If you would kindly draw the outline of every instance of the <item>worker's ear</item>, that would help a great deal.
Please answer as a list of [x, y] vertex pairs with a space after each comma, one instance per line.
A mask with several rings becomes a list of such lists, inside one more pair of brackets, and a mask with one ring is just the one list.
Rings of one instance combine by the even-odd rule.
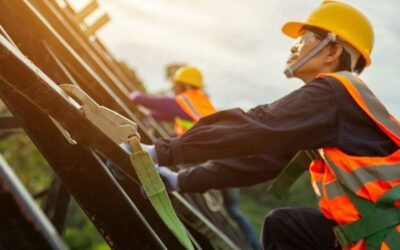
[[335, 61], [340, 59], [340, 57], [343, 52], [343, 47], [340, 45], [335, 43], [327, 47], [328, 52], [324, 58], [324, 62], [327, 63], [331, 63]]

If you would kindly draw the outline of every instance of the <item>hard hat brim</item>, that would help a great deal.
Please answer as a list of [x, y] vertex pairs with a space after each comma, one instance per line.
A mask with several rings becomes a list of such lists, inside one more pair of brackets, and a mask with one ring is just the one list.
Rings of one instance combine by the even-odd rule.
[[282, 32], [289, 37], [295, 39], [301, 36], [301, 31], [303, 27], [307, 25], [307, 24], [300, 22], [288, 22], [282, 26]]
[[[302, 35], [302, 29], [306, 26], [313, 26], [321, 29], [328, 30], [330, 30], [324, 27], [320, 27], [316, 25], [309, 24], [301, 22], [288, 22], [282, 26], [282, 32], [289, 37], [292, 38], [296, 39]], [[365, 67], [369, 66], [371, 63], [371, 59], [369, 53], [354, 45], [353, 45], [361, 54], [366, 61], [366, 63]], [[339, 36], [341, 35], [339, 34], [335, 34]]]

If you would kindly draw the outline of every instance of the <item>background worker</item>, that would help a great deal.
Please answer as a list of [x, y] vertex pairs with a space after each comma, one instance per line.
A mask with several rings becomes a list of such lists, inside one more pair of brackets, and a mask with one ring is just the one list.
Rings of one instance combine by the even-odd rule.
[[[191, 66], [183, 66], [176, 69], [176, 71], [171, 78], [170, 78], [175, 96], [174, 97], [164, 96], [150, 96], [137, 91], [131, 93], [130, 98], [133, 102], [149, 109], [154, 118], [160, 121], [170, 121], [175, 123], [175, 134], [179, 136], [183, 133], [202, 117], [217, 112], [211, 101], [205, 93], [202, 75], [198, 68]], [[167, 76], [172, 73], [170, 69], [167, 68]]]
[[[251, 185], [275, 177], [278, 171], [270, 170], [282, 169], [299, 150], [321, 149], [323, 158], [312, 163], [310, 170], [314, 188], [320, 199], [319, 205], [321, 210], [309, 208], [286, 208], [275, 210], [266, 217], [262, 237], [262, 248], [270, 249], [365, 249], [368, 243], [368, 249], [399, 249], [400, 240], [396, 227], [400, 222], [395, 208], [400, 197], [400, 172], [397, 168], [400, 164], [400, 122], [390, 115], [379, 101], [355, 73], [361, 73], [365, 67], [371, 64], [370, 54], [373, 48], [374, 38], [372, 27], [367, 18], [358, 10], [346, 4], [335, 1], [325, 1], [303, 22], [289, 22], [281, 28], [285, 34], [298, 40], [292, 48], [285, 72], [286, 76], [300, 78], [305, 85], [273, 103], [258, 106], [247, 112], [237, 109], [221, 111], [200, 120], [189, 130], [179, 138], [158, 141], [150, 151], [154, 151], [159, 164], [165, 166], [176, 164], [202, 162], [214, 159], [237, 157], [236, 161], [255, 163], [261, 167], [260, 161], [264, 161], [264, 168], [233, 169], [214, 164], [212, 170], [202, 165], [177, 174], [164, 167], [160, 172], [164, 179], [174, 184], [172, 187], [183, 192], [193, 190], [191, 185], [203, 185], [203, 190], [216, 183], [197, 183], [195, 176], [202, 176], [201, 180], [206, 182], [216, 171], [225, 177], [222, 185]], [[256, 176], [257, 171], [263, 178], [243, 178], [243, 176]], [[265, 154], [262, 158], [248, 155]], [[383, 218], [392, 218], [388, 222]]]
[[[130, 99], [137, 104], [141, 105], [149, 109], [152, 115], [159, 121], [171, 121], [175, 122], [175, 134], [179, 136], [181, 135], [202, 117], [206, 116], [217, 111], [212, 103], [204, 92], [203, 78], [201, 72], [194, 66], [183, 65], [179, 67], [179, 65], [171, 65], [166, 68], [166, 77], [171, 80], [175, 95], [174, 97], [162, 96], [151, 96], [138, 92], [134, 92], [130, 95]], [[259, 249], [259, 243], [255, 231], [239, 209], [239, 190], [236, 188], [226, 188], [221, 191], [223, 199], [223, 204], [225, 209], [231, 217], [238, 225], [253, 249]], [[222, 178], [220, 175], [218, 178]]]

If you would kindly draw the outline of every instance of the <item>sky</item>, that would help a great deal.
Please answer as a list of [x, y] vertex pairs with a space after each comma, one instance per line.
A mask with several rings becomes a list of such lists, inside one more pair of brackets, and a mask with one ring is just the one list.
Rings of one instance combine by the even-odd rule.
[[[294, 20], [301, 21], [305, 19], [311, 10], [317, 7], [321, 2], [320, 0], [154, 0], [99, 0], [103, 11], [108, 12], [112, 19], [110, 23], [103, 27], [97, 34], [118, 59], [127, 61], [137, 72], [151, 92], [168, 89], [170, 84], [164, 77], [164, 66], [171, 62], [185, 62], [198, 66], [203, 73], [208, 93], [219, 109], [240, 107], [246, 110], [257, 105], [271, 102], [300, 87], [303, 83], [297, 79], [286, 79], [282, 73], [293, 41], [281, 34], [281, 27], [285, 22]], [[400, 24], [398, 20], [399, 0], [374, 1], [370, 0], [343, 0], [359, 9], [367, 15], [374, 27], [376, 37], [372, 57], [372, 66], [366, 69], [361, 75], [394, 116], [400, 117], [400, 83], [398, 79], [400, 50]]]

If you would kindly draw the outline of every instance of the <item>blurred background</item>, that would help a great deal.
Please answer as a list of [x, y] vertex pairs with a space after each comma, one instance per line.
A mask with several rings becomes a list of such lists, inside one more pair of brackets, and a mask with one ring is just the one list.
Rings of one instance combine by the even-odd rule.
[[[218, 108], [223, 109], [235, 107], [250, 108], [256, 105], [271, 102], [302, 85], [299, 80], [287, 80], [282, 73], [293, 41], [281, 33], [280, 29], [285, 22], [291, 20], [303, 20], [309, 12], [320, 4], [322, 0], [290, 0], [286, 1], [274, 0], [190, 0], [100, 0], [101, 6], [112, 16], [112, 22], [99, 31], [98, 35], [105, 42], [118, 58], [123, 58], [134, 67], [150, 92], [168, 88], [170, 84], [164, 78], [163, 67], [170, 62], [187, 62], [198, 66], [204, 73], [208, 91]], [[398, 89], [398, 58], [400, 54], [400, 27], [397, 16], [400, 4], [397, 0], [376, 1], [354, 0], [342, 0], [355, 6], [365, 13], [374, 26], [376, 39], [372, 55], [373, 65], [361, 74], [394, 115], [400, 116], [400, 99], [394, 89]], [[84, 4], [84, 0], [75, 0], [77, 5]]]

